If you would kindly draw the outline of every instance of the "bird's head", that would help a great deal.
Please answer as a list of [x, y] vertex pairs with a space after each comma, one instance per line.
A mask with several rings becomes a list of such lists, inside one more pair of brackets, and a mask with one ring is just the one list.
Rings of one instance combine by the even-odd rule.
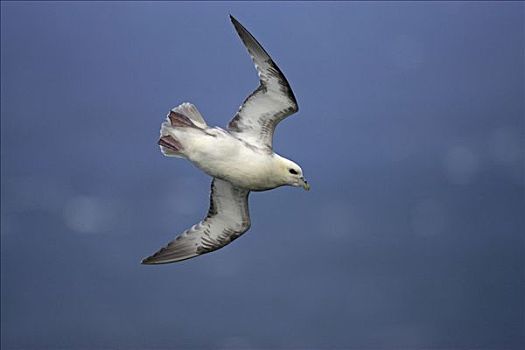
[[310, 190], [310, 186], [304, 177], [301, 167], [294, 162], [283, 157], [279, 157], [279, 166], [281, 174], [284, 184], [297, 187], [301, 187], [308, 191]]

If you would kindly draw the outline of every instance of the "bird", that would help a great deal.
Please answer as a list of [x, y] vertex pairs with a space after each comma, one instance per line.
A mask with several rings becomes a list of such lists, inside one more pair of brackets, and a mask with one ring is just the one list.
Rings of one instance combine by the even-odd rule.
[[183, 158], [188, 160], [205, 173], [212, 177], [209, 210], [204, 219], [183, 232], [154, 254], [142, 260], [142, 264], [155, 265], [182, 261], [217, 250], [227, 245], [249, 230], [251, 223], [248, 205], [248, 198], [251, 191], [264, 191], [287, 185], [303, 188], [308, 191], [310, 186], [304, 177], [302, 169], [298, 164], [274, 152], [272, 145], [274, 130], [279, 122], [298, 111], [298, 104], [290, 85], [282, 72], [270, 56], [249, 31], [236, 19], [230, 14], [230, 19], [237, 33], [252, 59], [259, 77], [259, 85], [244, 101], [225, 129], [208, 126], [200, 113], [193, 104], [186, 102], [170, 110], [161, 126], [158, 144], [164, 156]]

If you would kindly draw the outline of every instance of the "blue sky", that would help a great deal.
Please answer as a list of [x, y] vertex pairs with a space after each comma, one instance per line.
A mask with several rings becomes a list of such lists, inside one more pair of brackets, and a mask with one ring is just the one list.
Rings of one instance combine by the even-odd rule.
[[[524, 4], [520, 2], [289, 2], [283, 3], [1, 2], [1, 300], [2, 348], [367, 348], [395, 349], [446, 348], [521, 349], [525, 344], [524, 326], [525, 138]], [[219, 251], [178, 264], [152, 267], [139, 265], [141, 259], [202, 218], [208, 207], [209, 178], [186, 161], [163, 157], [156, 144], [160, 125], [169, 109], [187, 100], [195, 104], [210, 125], [225, 126], [245, 97], [257, 86], [257, 75], [227, 16], [231, 13], [248, 28], [272, 56], [291, 83], [301, 111], [280, 124], [274, 138], [275, 151], [300, 163], [313, 189], [309, 192], [289, 187], [250, 196], [252, 227], [243, 237]]]

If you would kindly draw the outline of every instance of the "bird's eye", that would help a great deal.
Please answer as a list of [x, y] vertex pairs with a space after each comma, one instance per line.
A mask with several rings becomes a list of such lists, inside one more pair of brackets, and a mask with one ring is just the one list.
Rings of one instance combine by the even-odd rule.
[[297, 175], [298, 174], [296, 170], [292, 169], [289, 169], [289, 172], [292, 174]]

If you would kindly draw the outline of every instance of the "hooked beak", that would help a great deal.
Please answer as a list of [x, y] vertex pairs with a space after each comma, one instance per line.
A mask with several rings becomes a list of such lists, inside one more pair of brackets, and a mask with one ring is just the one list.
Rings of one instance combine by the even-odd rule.
[[306, 180], [305, 181], [304, 177], [301, 177], [302, 185], [302, 186], [304, 189], [304, 190], [308, 191], [310, 190], [310, 186]]

